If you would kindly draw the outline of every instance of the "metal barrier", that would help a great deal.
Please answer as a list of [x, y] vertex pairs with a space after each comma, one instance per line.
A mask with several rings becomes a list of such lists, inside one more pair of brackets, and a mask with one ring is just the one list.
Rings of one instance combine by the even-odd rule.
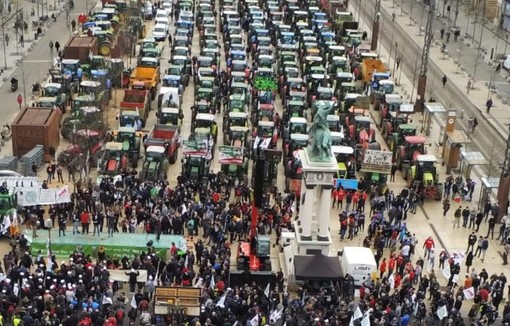
[[16, 171], [18, 166], [18, 158], [14, 156], [6, 156], [0, 159], [0, 170], [9, 170]]
[[38, 170], [44, 166], [44, 149], [43, 145], [37, 145], [26, 154], [22, 156], [18, 163], [18, 172], [26, 176], [32, 176], [36, 174], [32, 171], [32, 166], [36, 166]]

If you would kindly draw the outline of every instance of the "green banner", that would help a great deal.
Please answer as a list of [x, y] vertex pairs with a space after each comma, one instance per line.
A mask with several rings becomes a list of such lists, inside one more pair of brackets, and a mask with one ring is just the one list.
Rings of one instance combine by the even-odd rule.
[[[142, 251], [147, 251], [147, 247], [123, 246], [104, 245], [106, 255], [113, 258], [117, 257], [120, 258], [124, 256], [130, 257], [139, 256]], [[64, 257], [66, 258], [73, 254], [77, 247], [78, 246], [73, 244], [51, 243], [51, 250], [54, 255], [58, 257]], [[47, 250], [47, 244], [44, 242], [32, 242], [31, 247], [33, 254], [37, 254], [39, 250], [44, 254]], [[82, 245], [85, 255], [90, 255], [97, 258], [97, 246], [93, 245]], [[155, 248], [156, 255], [163, 259], [166, 259], [168, 248]]]

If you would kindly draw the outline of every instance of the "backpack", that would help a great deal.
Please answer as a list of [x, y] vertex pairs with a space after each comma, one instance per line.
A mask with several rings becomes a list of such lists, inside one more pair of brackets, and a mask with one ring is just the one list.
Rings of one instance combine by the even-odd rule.
[[188, 225], [188, 229], [194, 229], [195, 223], [193, 219], [190, 219], [187, 224]]
[[140, 317], [140, 324], [143, 325], [149, 325], [151, 321], [151, 316], [147, 312], [143, 312]]

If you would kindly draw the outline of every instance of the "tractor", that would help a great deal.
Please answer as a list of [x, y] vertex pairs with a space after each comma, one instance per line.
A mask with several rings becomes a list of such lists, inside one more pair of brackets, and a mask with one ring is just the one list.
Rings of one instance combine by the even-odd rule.
[[332, 153], [335, 157], [337, 161], [338, 167], [337, 178], [342, 179], [356, 179], [356, 173], [355, 166], [353, 163], [354, 153], [354, 149], [349, 146], [337, 146], [333, 145], [331, 149]]
[[184, 157], [182, 160], [182, 174], [186, 179], [200, 182], [207, 179], [209, 174], [210, 164], [210, 160], [206, 156], [202, 155], [184, 155]]
[[113, 132], [113, 137], [114, 141], [122, 144], [122, 149], [128, 156], [131, 162], [133, 168], [137, 167], [139, 156], [140, 158], [141, 138], [141, 133], [136, 132], [135, 128], [129, 127], [119, 127], [119, 129]]
[[387, 94], [381, 99], [383, 99], [383, 103], [381, 104], [380, 117], [379, 126], [382, 127], [382, 126], [387, 119], [391, 119], [391, 113], [394, 112], [396, 113], [399, 112], [400, 106], [403, 102], [401, 97], [397, 94]]
[[442, 199], [443, 184], [438, 181], [439, 179], [436, 167], [437, 159], [435, 155], [417, 155], [414, 160], [414, 164], [410, 168], [408, 181], [410, 186], [417, 187], [418, 190], [425, 190], [425, 198], [433, 198], [438, 201]]
[[288, 123], [286, 128], [284, 128], [284, 140], [288, 140], [291, 134], [307, 134], [308, 132], [307, 120], [305, 118], [297, 117], [292, 117]]
[[163, 107], [158, 114], [158, 123], [162, 124], [171, 125], [175, 125], [180, 126], [182, 125], [182, 121], [184, 117], [182, 110], [182, 109], [177, 108]]
[[142, 170], [141, 177], [146, 180], [152, 181], [156, 181], [160, 180], [165, 179], [167, 175], [167, 171], [169, 164], [166, 154], [166, 150], [164, 146], [160, 146], [150, 145], [145, 150], [145, 157]]
[[408, 123], [408, 114], [395, 112], [391, 112], [390, 111], [389, 118], [384, 121], [382, 127], [382, 134], [384, 139], [388, 141], [389, 140], [390, 140], [392, 134], [397, 130], [399, 125]]
[[418, 155], [426, 154], [425, 143], [426, 139], [422, 136], [405, 136], [403, 144], [395, 149], [395, 159], [398, 168], [402, 170], [403, 177], [407, 180], [410, 164], [416, 157]]
[[105, 146], [103, 153], [100, 159], [98, 164], [99, 168], [99, 173], [102, 174], [113, 175], [117, 175], [121, 174], [123, 170], [127, 168], [128, 159], [127, 155], [123, 149], [123, 144], [118, 142], [108, 142]]
[[417, 126], [412, 124], [400, 124], [396, 129], [391, 135], [391, 138], [388, 139], [389, 143], [390, 150], [393, 152], [393, 157], [395, 160], [395, 155], [396, 149], [404, 144], [406, 135], [407, 136], [416, 136]]
[[365, 116], [354, 116], [353, 124], [349, 126], [349, 137], [357, 142], [361, 144], [366, 142], [368, 143], [372, 142], [375, 138], [375, 131], [370, 125], [370, 118]]

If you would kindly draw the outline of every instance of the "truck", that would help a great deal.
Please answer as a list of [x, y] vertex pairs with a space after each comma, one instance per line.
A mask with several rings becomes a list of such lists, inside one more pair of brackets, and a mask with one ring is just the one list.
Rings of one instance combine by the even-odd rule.
[[354, 280], [354, 285], [358, 287], [362, 285], [363, 282], [371, 278], [373, 273], [378, 271], [376, 262], [372, 251], [370, 248], [360, 247], [344, 247], [340, 259], [340, 264], [342, 272], [344, 276], [348, 274], [352, 276]]
[[128, 89], [125, 90], [123, 100], [119, 103], [120, 111], [119, 118], [121, 126], [131, 124], [132, 112], [136, 111], [143, 127], [144, 127], [148, 117], [150, 109], [151, 101], [147, 90]]
[[372, 80], [373, 74], [376, 72], [380, 73], [384, 73], [388, 71], [387, 70], [384, 64], [381, 59], [365, 58], [367, 59], [363, 59], [361, 69], [363, 79], [363, 82], [371, 82]]
[[166, 151], [166, 156], [168, 157], [169, 163], [174, 164], [177, 159], [178, 153], [180, 133], [180, 127], [176, 125], [155, 124], [148, 136], [144, 142], [144, 145], [146, 149], [150, 146], [163, 146]]
[[[151, 100], [155, 100], [157, 93], [157, 87], [159, 82], [160, 76], [160, 71], [159, 67], [143, 67], [137, 66], [139, 67], [134, 68], [130, 76], [130, 87], [133, 88], [143, 87], [145, 90], [149, 90], [151, 94]], [[136, 83], [140, 81], [142, 83]]]

